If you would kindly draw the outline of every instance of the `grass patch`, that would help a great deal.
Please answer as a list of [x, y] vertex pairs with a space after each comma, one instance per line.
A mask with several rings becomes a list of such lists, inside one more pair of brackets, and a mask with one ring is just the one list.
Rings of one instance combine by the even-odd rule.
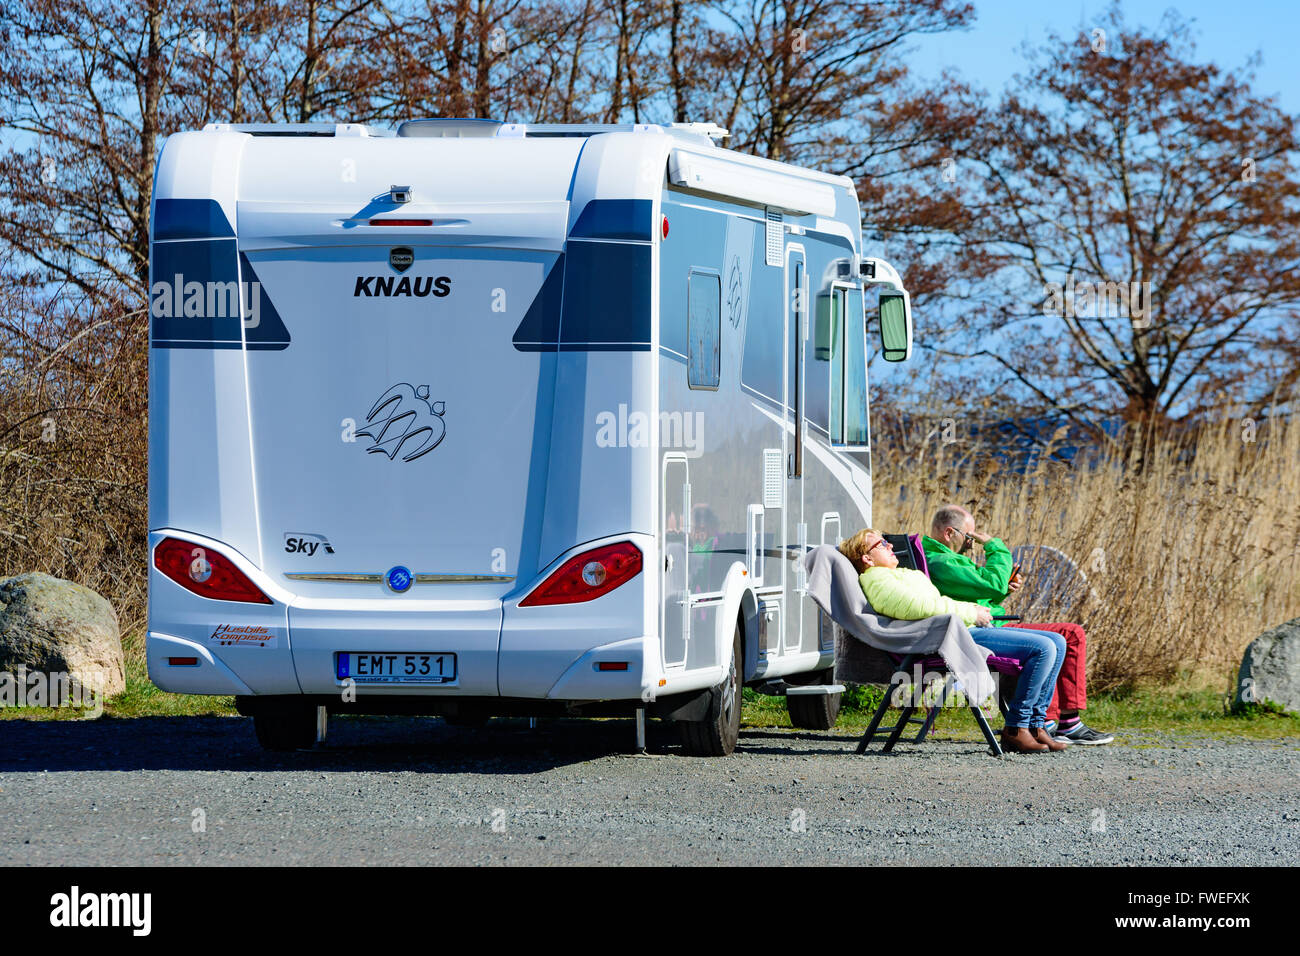
[[[1231, 695], [1209, 679], [1187, 676], [1172, 684], [1127, 686], [1105, 693], [1091, 694], [1084, 718], [1090, 726], [1116, 734], [1118, 742], [1123, 742], [1123, 736], [1155, 731], [1257, 739], [1300, 737], [1300, 715], [1288, 715], [1277, 709], [1256, 704], [1234, 712], [1231, 705]], [[836, 728], [845, 731], [864, 731], [881, 696], [881, 689], [851, 685], [843, 700]], [[792, 727], [783, 698], [766, 697], [746, 688], [742, 716], [747, 727]], [[949, 739], [980, 739], [979, 729], [966, 709], [947, 708], [936, 721], [935, 731]], [[995, 731], [1003, 725], [1000, 716], [989, 720]], [[897, 711], [890, 711], [884, 721], [891, 724]]]
[[127, 691], [110, 699], [105, 706], [105, 713], [110, 716], [124, 718], [146, 716], [202, 716], [207, 715], [236, 716], [234, 698], [230, 696], [210, 696], [175, 694], [161, 691], [145, 677], [127, 675]]
[[[108, 699], [103, 706], [104, 716], [122, 718], [162, 716], [236, 716], [233, 697], [172, 694], [160, 690], [145, 677], [128, 672], [125, 691]], [[87, 710], [70, 708], [0, 707], [0, 719], [73, 720], [86, 716]]]

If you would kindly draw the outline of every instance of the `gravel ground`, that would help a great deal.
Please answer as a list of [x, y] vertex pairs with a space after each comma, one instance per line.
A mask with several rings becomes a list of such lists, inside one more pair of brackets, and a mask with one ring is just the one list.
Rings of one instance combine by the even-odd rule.
[[650, 756], [627, 754], [633, 733], [631, 721], [554, 721], [529, 731], [521, 722], [496, 722], [479, 731], [450, 727], [436, 719], [335, 719], [324, 750], [285, 755], [261, 752], [247, 719], [214, 717], [50, 722], [0, 721], [0, 865], [271, 864], [754, 864], [823, 863], [1147, 865], [1294, 865], [1300, 852], [1300, 739], [1262, 741], [1135, 733], [1114, 745], [995, 760], [977, 743], [942, 739], [859, 758], [851, 733], [744, 729], [737, 753], [724, 759], [683, 756], [670, 727], [650, 722]]

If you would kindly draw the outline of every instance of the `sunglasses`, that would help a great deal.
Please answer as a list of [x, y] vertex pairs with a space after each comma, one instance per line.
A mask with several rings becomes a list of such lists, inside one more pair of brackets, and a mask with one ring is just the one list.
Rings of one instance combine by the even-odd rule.
[[[876, 542], [864, 551], [863, 554], [864, 557], [876, 548], [883, 544], [887, 544], [886, 540], [883, 538]], [[892, 553], [892, 547], [891, 550]]]

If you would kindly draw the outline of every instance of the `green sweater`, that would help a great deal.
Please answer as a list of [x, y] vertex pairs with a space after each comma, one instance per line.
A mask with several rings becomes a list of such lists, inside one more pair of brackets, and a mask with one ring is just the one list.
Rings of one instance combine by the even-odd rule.
[[859, 581], [868, 602], [877, 613], [897, 620], [917, 620], [941, 614], [956, 614], [968, 627], [974, 625], [978, 608], [976, 604], [957, 601], [941, 595], [924, 573], [913, 569], [870, 567], [860, 575]]
[[[1000, 539], [992, 538], [984, 544], [985, 562], [983, 566], [976, 565], [971, 558], [955, 552], [942, 543], [928, 536], [923, 536], [922, 542], [928, 564], [930, 580], [940, 593], [957, 601], [974, 602], [989, 608], [992, 614], [998, 615], [1007, 613], [1000, 604], [1008, 595], [1013, 563], [1010, 551]], [[994, 620], [994, 626], [1003, 626], [1006, 622]]]

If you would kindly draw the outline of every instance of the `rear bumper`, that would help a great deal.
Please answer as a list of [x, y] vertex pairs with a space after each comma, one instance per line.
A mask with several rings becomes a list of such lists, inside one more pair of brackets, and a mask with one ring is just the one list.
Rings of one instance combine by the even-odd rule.
[[[289, 625], [299, 683], [304, 694], [341, 694], [352, 687], [359, 694], [386, 696], [445, 694], [481, 697], [497, 695], [497, 658], [502, 606], [498, 600], [443, 602], [413, 601], [396, 606], [390, 601], [363, 602], [376, 607], [341, 608], [337, 607], [289, 608]], [[456, 656], [456, 675], [450, 682], [425, 685], [347, 684], [336, 675], [336, 655], [347, 652], [444, 654]]]
[[[359, 685], [354, 688], [356, 698], [462, 698], [543, 699], [557, 701], [650, 700], [654, 697], [647, 671], [653, 671], [659, 655], [657, 637], [645, 636], [593, 647], [570, 664], [543, 694], [498, 695], [495, 682], [485, 688], [481, 681], [464, 679], [466, 658], [472, 662], [475, 655], [459, 652], [461, 681], [422, 687], [409, 686]], [[160, 689], [174, 693], [232, 696], [260, 696], [224, 662], [218, 651], [185, 639], [150, 631], [146, 640], [149, 677]], [[344, 683], [335, 677], [333, 643], [328, 643], [303, 655], [306, 675], [300, 694], [332, 701], [343, 701]], [[398, 652], [417, 646], [419, 650], [430, 650], [427, 630], [400, 639], [390, 638], [384, 648]], [[262, 693], [268, 696], [282, 696], [288, 688], [282, 687]], [[347, 644], [346, 635], [334, 638], [340, 648]], [[194, 659], [194, 664], [172, 664], [176, 660]]]
[[546, 695], [549, 699], [564, 700], [605, 700], [648, 699], [648, 672], [659, 659], [659, 640], [654, 637], [639, 637], [592, 648], [569, 666], [552, 686]]
[[[150, 568], [150, 628], [147, 638], [148, 673], [158, 688], [175, 693], [251, 696], [306, 695], [315, 698], [498, 698], [567, 701], [633, 701], [650, 699], [659, 685], [661, 658], [653, 593], [645, 572], [610, 593], [587, 603], [520, 608], [516, 599], [308, 598], [296, 595], [220, 544], [194, 536], [196, 542], [228, 555], [275, 602], [270, 605], [249, 605], [203, 599]], [[456, 654], [456, 679], [438, 684], [353, 684], [337, 677], [337, 655], [348, 652], [372, 654]], [[634, 540], [644, 551], [648, 543], [635, 534], [613, 540]], [[230, 643], [222, 640], [233, 627], [241, 638]], [[173, 658], [193, 659], [195, 663], [176, 663]]]
[[[146, 641], [146, 653], [148, 672], [151, 681], [162, 690], [174, 693], [220, 695], [250, 695], [254, 693], [212, 649], [197, 642], [149, 630]], [[171, 662], [194, 660], [195, 664]]]

